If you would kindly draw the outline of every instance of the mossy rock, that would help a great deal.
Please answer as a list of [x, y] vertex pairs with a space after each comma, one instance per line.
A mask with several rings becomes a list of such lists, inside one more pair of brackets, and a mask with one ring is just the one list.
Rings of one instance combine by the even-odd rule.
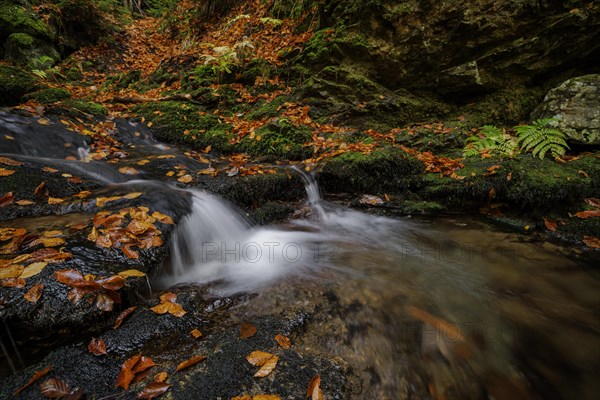
[[256, 58], [251, 60], [248, 64], [243, 67], [242, 71], [238, 74], [239, 76], [237, 80], [243, 84], [252, 85], [254, 84], [257, 78], [270, 79], [274, 74], [275, 66], [271, 64], [267, 61], [263, 59]]
[[234, 136], [230, 125], [221, 122], [217, 116], [206, 112], [204, 108], [196, 105], [173, 101], [142, 104], [133, 108], [133, 112], [153, 123], [152, 130], [159, 139], [167, 142], [185, 144], [198, 149], [203, 149], [211, 145], [213, 150], [223, 153], [229, 153], [233, 151], [231, 140]]
[[42, 86], [32, 75], [19, 68], [5, 65], [0, 65], [0, 106], [9, 106], [18, 104], [24, 95], [39, 90]]
[[103, 117], [108, 115], [108, 110], [100, 104], [90, 101], [75, 99], [68, 99], [58, 103], [49, 110], [49, 112], [61, 115], [66, 115], [81, 116], [81, 114], [99, 117]]
[[290, 97], [281, 95], [270, 101], [261, 100], [255, 104], [252, 110], [247, 114], [247, 118], [253, 120], [260, 120], [264, 119], [273, 118], [279, 116], [280, 111], [280, 107], [284, 105], [287, 102], [292, 102], [292, 99]]
[[320, 170], [316, 176], [324, 191], [331, 192], [370, 193], [374, 194], [383, 191], [390, 191], [398, 193], [408, 190], [412, 180], [424, 170], [423, 164], [416, 159], [400, 149], [392, 147], [386, 147], [367, 154], [355, 152], [348, 152], [328, 161]]
[[4, 1], [0, 3], [0, 41], [15, 33], [22, 33], [45, 39], [52, 40], [53, 36], [48, 26], [41, 20], [37, 14], [23, 6], [16, 4], [10, 4], [10, 2]]
[[294, 160], [301, 160], [310, 157], [313, 149], [304, 145], [312, 140], [312, 133], [311, 129], [305, 126], [296, 126], [286, 119], [275, 119], [257, 130], [254, 137], [248, 135], [243, 138], [240, 144], [241, 149], [251, 155], [256, 156], [274, 156], [278, 158]]
[[44, 104], [48, 104], [53, 103], [67, 99], [71, 97], [70, 93], [66, 89], [60, 88], [47, 88], [28, 94], [24, 96], [24, 100], [34, 100], [40, 103]]
[[5, 58], [15, 64], [25, 66], [30, 69], [44, 70], [50, 68], [60, 60], [60, 55], [52, 44], [34, 37], [25, 33], [13, 33], [8, 38], [5, 44]]

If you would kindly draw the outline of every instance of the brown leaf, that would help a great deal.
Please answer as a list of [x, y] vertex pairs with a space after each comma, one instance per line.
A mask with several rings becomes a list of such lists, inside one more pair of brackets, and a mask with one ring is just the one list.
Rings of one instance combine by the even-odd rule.
[[24, 271], [24, 267], [21, 265], [11, 265], [9, 266], [0, 268], [0, 279], [19, 278], [23, 271]]
[[14, 160], [6, 157], [0, 157], [0, 163], [5, 165], [12, 166], [19, 166], [23, 165], [23, 163], [19, 161]]
[[187, 313], [182, 307], [182, 306], [176, 303], [176, 294], [168, 292], [160, 296], [161, 303], [155, 306], [150, 309], [157, 314], [162, 314], [169, 313], [180, 318]]
[[164, 371], [155, 375], [154, 380], [154, 382], [165, 382], [168, 376], [167, 372], [164, 372]]
[[26, 206], [34, 204], [34, 202], [29, 200], [24, 199], [20, 200], [14, 202], [20, 206]]
[[266, 361], [262, 366], [254, 375], [254, 377], [265, 377], [269, 375], [276, 367], [278, 362], [278, 356], [274, 355]]
[[28, 291], [24, 296], [25, 300], [26, 300], [32, 303], [36, 303], [40, 298], [42, 294], [44, 286], [40, 283], [35, 285], [28, 290]]
[[201, 355], [197, 355], [179, 364], [176, 369], [176, 372], [178, 372], [185, 369], [197, 364], [202, 361], [206, 359], [206, 357]]
[[102, 311], [106, 312], [110, 312], [113, 311], [114, 307], [114, 300], [105, 293], [101, 293], [97, 295], [96, 303], [96, 307]]
[[191, 175], [187, 174], [186, 174], [177, 179], [179, 182], [186, 183], [190, 183], [193, 179]]
[[15, 173], [15, 172], [16, 171], [3, 168], [0, 168], [0, 177], [4, 177], [9, 176]]
[[593, 217], [600, 217], [600, 209], [596, 209], [598, 210], [592, 210], [582, 211], [575, 214], [576, 217], [583, 219], [585, 219]]
[[122, 365], [121, 370], [117, 378], [116, 387], [120, 387], [126, 390], [128, 390], [130, 384], [134, 377], [134, 372], [133, 374], [132, 369], [135, 365], [140, 359], [143, 354], [139, 353], [124, 361]]
[[174, 223], [173, 219], [169, 216], [164, 214], [157, 211], [155, 211], [154, 213], [153, 211], [152, 217], [156, 219], [158, 221], [165, 224], [170, 224], [170, 225], [174, 224]]
[[321, 380], [319, 375], [317, 375], [313, 377], [309, 383], [308, 388], [306, 393], [306, 397], [310, 397], [311, 399], [312, 400], [323, 400], [323, 396], [322, 391], [320, 388], [320, 384]]
[[137, 309], [137, 305], [132, 307], [128, 308], [121, 312], [116, 319], [113, 329], [116, 329], [120, 327], [123, 321]]
[[24, 385], [17, 389], [14, 393], [14, 395], [17, 395], [37, 381], [40, 378], [45, 375], [52, 370], [53, 366], [49, 366], [35, 373], [29, 381]]
[[88, 348], [89, 352], [93, 354], [98, 356], [101, 355], [106, 355], [107, 353], [105, 342], [100, 338], [97, 339], [93, 337], [88, 345]]
[[13, 203], [15, 198], [14, 192], [9, 192], [2, 196], [0, 198], [0, 208], [6, 207], [7, 206]]
[[600, 209], [600, 199], [594, 198], [588, 198], [584, 200], [587, 201], [585, 202], [592, 206], [596, 208]]
[[34, 195], [37, 197], [43, 197], [48, 196], [48, 190], [46, 187], [46, 182], [44, 181], [37, 186], [34, 191]]
[[132, 167], [121, 167], [120, 169], [119, 167], [119, 172], [126, 175], [136, 175], [140, 173], [139, 171]]
[[147, 275], [143, 272], [136, 269], [129, 269], [131, 270], [127, 270], [119, 272], [118, 275], [124, 277], [124, 278], [133, 277], [143, 277]]
[[240, 328], [240, 337], [243, 338], [249, 338], [255, 335], [257, 331], [257, 328], [253, 325], [249, 323], [243, 323]]
[[60, 198], [48, 197], [48, 204], [53, 205], [60, 204], [64, 202], [65, 200], [62, 198]]
[[253, 365], [261, 367], [253, 377], [264, 377], [268, 375], [273, 371], [277, 364], [278, 360], [278, 356], [265, 352], [256, 350], [251, 353], [251, 354], [246, 357], [248, 362]]
[[557, 223], [554, 221], [544, 218], [544, 223], [547, 229], [554, 232], [557, 228]]
[[155, 381], [148, 384], [138, 395], [138, 399], [143, 399], [150, 400], [160, 396], [166, 392], [172, 385], [162, 382], [157, 382]]
[[587, 247], [595, 249], [600, 249], [600, 238], [595, 237], [591, 236], [584, 236], [583, 238], [583, 242]]
[[24, 279], [20, 278], [8, 278], [6, 279], [0, 279], [0, 287], [23, 288], [26, 286], [26, 282]]
[[137, 363], [135, 365], [132, 370], [133, 373], [136, 374], [143, 372], [156, 365], [152, 358], [144, 356], [141, 356]]
[[61, 398], [66, 396], [70, 394], [70, 389], [67, 383], [57, 378], [50, 378], [40, 384], [40, 393], [44, 396], [50, 398]]
[[201, 331], [197, 329], [193, 329], [191, 332], [191, 335], [196, 339], [202, 337], [202, 333]]
[[275, 339], [277, 342], [282, 348], [287, 349], [291, 348], [291, 340], [287, 337], [280, 334], [275, 335]]

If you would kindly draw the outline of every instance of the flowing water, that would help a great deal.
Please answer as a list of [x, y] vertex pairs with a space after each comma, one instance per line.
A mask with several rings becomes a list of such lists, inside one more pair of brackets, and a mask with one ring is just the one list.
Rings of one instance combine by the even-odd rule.
[[[305, 218], [266, 227], [251, 226], [236, 209], [217, 196], [201, 190], [183, 190], [162, 182], [149, 171], [142, 180], [120, 175], [112, 165], [99, 163], [93, 171], [83, 165], [88, 156], [85, 142], [70, 151], [81, 160], [64, 162], [65, 146], [46, 145], [49, 150], [40, 154], [14, 148], [10, 153], [28, 157], [46, 157], [48, 164], [69, 168], [112, 188], [130, 186], [162, 189], [174, 196], [188, 195], [192, 197], [191, 213], [178, 225], [171, 242], [171, 256], [154, 283], [165, 288], [180, 284], [208, 284], [218, 296], [250, 291], [259, 295], [240, 309], [249, 316], [328, 302], [338, 304], [340, 309], [321, 321], [321, 333], [312, 333], [311, 349], [339, 356], [353, 365], [368, 368], [372, 375], [362, 376], [364, 398], [393, 398], [407, 386], [407, 371], [418, 365], [436, 386], [431, 391], [457, 392], [456, 398], [470, 397], [470, 382], [479, 382], [493, 398], [595, 398], [600, 391], [597, 379], [600, 368], [600, 276], [596, 267], [598, 259], [516, 234], [503, 232], [466, 217], [416, 221], [409, 218], [391, 218], [356, 211], [323, 201], [314, 177], [298, 171], [305, 183], [311, 213]], [[154, 142], [145, 142], [158, 154], [164, 150]], [[59, 152], [61, 157], [51, 157], [51, 152]]]

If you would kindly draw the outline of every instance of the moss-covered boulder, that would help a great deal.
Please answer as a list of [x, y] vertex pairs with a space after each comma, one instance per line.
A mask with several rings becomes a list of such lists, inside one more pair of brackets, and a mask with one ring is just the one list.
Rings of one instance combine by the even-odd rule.
[[312, 140], [312, 130], [306, 126], [296, 126], [288, 120], [276, 118], [264, 126], [260, 128], [253, 134], [245, 136], [240, 143], [240, 148], [249, 154], [255, 156], [275, 156], [273, 157], [295, 160], [301, 160], [309, 157], [312, 153], [312, 148], [304, 145]]
[[600, 74], [592, 74], [567, 80], [555, 88], [549, 91], [544, 100], [532, 114], [532, 119], [545, 118], [553, 118], [557, 121], [551, 123], [568, 136], [569, 140], [574, 143], [600, 145]]
[[[92, 101], [77, 99], [68, 99], [55, 104], [50, 108], [48, 109], [48, 113], [62, 115], [67, 115], [76, 117], [87, 116], [103, 117], [108, 115], [108, 110], [102, 105]], [[47, 100], [51, 100], [51, 96], [55, 96], [58, 94], [60, 97], [60, 92], [52, 94], [48, 94]]]
[[399, 193], [408, 190], [412, 180], [424, 170], [422, 163], [400, 149], [391, 147], [387, 147], [368, 154], [353, 152], [348, 152], [326, 162], [317, 175], [318, 180], [325, 192], [376, 193], [386, 190]]
[[24, 96], [23, 100], [34, 100], [40, 103], [45, 104], [49, 104], [68, 99], [71, 95], [66, 89], [60, 88], [48, 88], [33, 92], [28, 94]]
[[49, 28], [36, 13], [22, 5], [21, 2], [4, 0], [0, 2], [0, 42], [4, 42], [12, 33], [25, 33], [40, 38], [51, 40], [53, 36]]
[[28, 93], [34, 92], [43, 86], [30, 74], [19, 68], [5, 65], [0, 65], [0, 106], [11, 106], [19, 103], [22, 97]]
[[34, 37], [25, 33], [13, 33], [7, 39], [5, 45], [5, 58], [15, 64], [24, 66], [30, 69], [34, 69], [43, 70], [51, 67], [60, 60], [60, 55], [52, 44]]

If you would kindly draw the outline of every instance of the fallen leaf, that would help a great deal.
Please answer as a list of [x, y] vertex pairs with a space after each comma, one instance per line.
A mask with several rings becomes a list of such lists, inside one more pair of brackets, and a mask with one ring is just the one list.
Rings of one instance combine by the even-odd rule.
[[191, 175], [187, 174], [186, 174], [177, 179], [179, 182], [186, 183], [190, 183], [193, 179]]
[[176, 301], [176, 294], [168, 292], [160, 296], [161, 303], [151, 308], [152, 311], [158, 314], [162, 314], [169, 313], [179, 318], [186, 314], [186, 312]]
[[544, 218], [544, 223], [547, 229], [553, 232], [556, 231], [557, 227], [557, 223], [554, 221]]
[[36, 187], [34, 191], [34, 195], [37, 197], [41, 197], [48, 196], [48, 190], [46, 187], [46, 181], [42, 182]]
[[25, 206], [34, 204], [34, 202], [33, 201], [22, 199], [24, 200], [19, 200], [14, 203], [18, 204], [20, 206]]
[[60, 198], [48, 197], [48, 204], [52, 205], [64, 203], [62, 202], [66, 201], [62, 198]]
[[132, 370], [133, 373], [136, 374], [143, 372], [152, 367], [156, 365], [152, 358], [144, 356], [141, 356], [137, 363], [135, 365]]
[[121, 167], [120, 169], [119, 167], [119, 172], [126, 175], [136, 175], [140, 173], [139, 171], [132, 167]]
[[19, 166], [23, 165], [23, 163], [19, 161], [14, 160], [6, 157], [0, 157], [0, 163], [5, 165], [12, 166]]
[[121, 369], [116, 382], [116, 387], [120, 387], [128, 391], [129, 386], [135, 375], [132, 370], [135, 365], [140, 359], [143, 354], [139, 353], [124, 361], [122, 365]]
[[114, 305], [114, 300], [106, 294], [104, 293], [99, 293], [96, 299], [96, 307], [102, 311], [106, 312], [110, 312], [113, 311]]
[[25, 267], [23, 271], [20, 276], [20, 278], [26, 279], [36, 275], [40, 273], [47, 265], [49, 263], [45, 262], [35, 262]]
[[254, 377], [265, 377], [269, 375], [275, 368], [277, 364], [279, 356], [274, 355], [266, 352], [260, 351], [255, 351], [246, 357], [249, 363], [255, 366], [261, 367], [254, 375]]
[[40, 378], [45, 375], [52, 370], [53, 366], [47, 366], [47, 367], [35, 373], [34, 374], [30, 380], [24, 385], [17, 389], [14, 393], [14, 395], [17, 395], [37, 381]]
[[0, 279], [0, 286], [3, 287], [19, 288], [23, 288], [26, 286], [26, 282], [24, 279], [20, 278], [9, 278], [5, 279]]
[[258, 394], [253, 397], [252, 400], [281, 400], [281, 398], [279, 395], [267, 394]]
[[0, 177], [4, 177], [9, 176], [15, 173], [15, 172], [16, 171], [3, 168], [0, 168]]
[[13, 203], [15, 198], [15, 196], [14, 192], [9, 192], [4, 195], [0, 197], [0, 208], [5, 207]]
[[243, 338], [249, 338], [255, 335], [257, 331], [257, 328], [253, 325], [249, 323], [243, 323], [240, 328], [240, 337]]
[[113, 329], [116, 329], [120, 327], [123, 321], [137, 309], [137, 306], [133, 306], [126, 309], [120, 313], [116, 319]]
[[137, 198], [143, 194], [144, 193], [138, 192], [133, 192], [125, 195], [122, 197], [129, 199], [133, 199]]
[[27, 293], [24, 295], [24, 299], [28, 301], [28, 302], [35, 303], [39, 300], [42, 294], [44, 286], [40, 283], [35, 285], [29, 289]]
[[16, 278], [20, 277], [25, 268], [21, 265], [11, 265], [9, 266], [0, 268], [0, 279]]
[[158, 373], [154, 378], [154, 382], [165, 382], [168, 376], [167, 372], [163, 372], [165, 371]]
[[596, 208], [600, 209], [600, 199], [592, 198], [586, 198], [585, 201], [590, 205]]
[[139, 257], [139, 253], [131, 248], [134, 245], [128, 244], [126, 245], [124, 245], [121, 249], [127, 258], [132, 259], [138, 259]]
[[143, 277], [147, 275], [143, 272], [136, 269], [129, 269], [131, 270], [127, 270], [119, 272], [118, 275], [119, 275], [126, 278], [129, 277]]
[[202, 337], [202, 333], [201, 331], [197, 329], [193, 329], [191, 332], [191, 335], [196, 339]]
[[274, 339], [275, 339], [280, 346], [285, 349], [287, 349], [291, 348], [291, 340], [287, 337], [280, 334], [277, 334]]
[[51, 167], [47, 167], [47, 166], [42, 168], [42, 171], [50, 173], [55, 173], [59, 171], [60, 170]]
[[88, 351], [93, 354], [98, 356], [101, 355], [107, 355], [106, 346], [104, 341], [100, 338], [97, 339], [93, 337], [88, 345]]
[[600, 217], [600, 211], [598, 208], [597, 210], [593, 210], [583, 211], [576, 213], [575, 216], [582, 219], [585, 219], [593, 217]]
[[40, 118], [36, 120], [38, 124], [43, 125], [48, 125], [50, 124], [50, 120], [46, 118], [42, 118], [44, 117]]
[[206, 359], [206, 357], [201, 355], [197, 355], [179, 364], [176, 369], [176, 372], [178, 372], [185, 369], [197, 364], [202, 361]]
[[323, 400], [323, 396], [322, 391], [320, 388], [320, 384], [321, 380], [319, 375], [317, 375], [313, 377], [309, 383], [308, 388], [306, 393], [306, 397], [310, 397], [311, 400]]
[[136, 163], [138, 165], [143, 166], [151, 162], [149, 161], [151, 160], [145, 159], [143, 160], [141, 160]]
[[152, 213], [152, 217], [154, 218], [158, 221], [165, 224], [170, 224], [168, 225], [174, 224], [174, 223], [173, 219], [169, 216], [164, 214], [157, 211], [156, 211]]
[[595, 249], [600, 249], [600, 238], [595, 237], [591, 236], [584, 236], [583, 238], [583, 242], [587, 247]]
[[57, 378], [50, 378], [40, 384], [40, 393], [44, 396], [50, 398], [61, 398], [66, 396], [70, 394], [70, 389], [67, 383]]
[[148, 384], [138, 395], [138, 399], [143, 399], [150, 400], [158, 397], [165, 393], [172, 385], [162, 382], [155, 381]]
[[227, 174], [230, 178], [231, 177], [235, 176], [239, 174], [239, 168], [234, 166], [229, 171], [228, 169]]

